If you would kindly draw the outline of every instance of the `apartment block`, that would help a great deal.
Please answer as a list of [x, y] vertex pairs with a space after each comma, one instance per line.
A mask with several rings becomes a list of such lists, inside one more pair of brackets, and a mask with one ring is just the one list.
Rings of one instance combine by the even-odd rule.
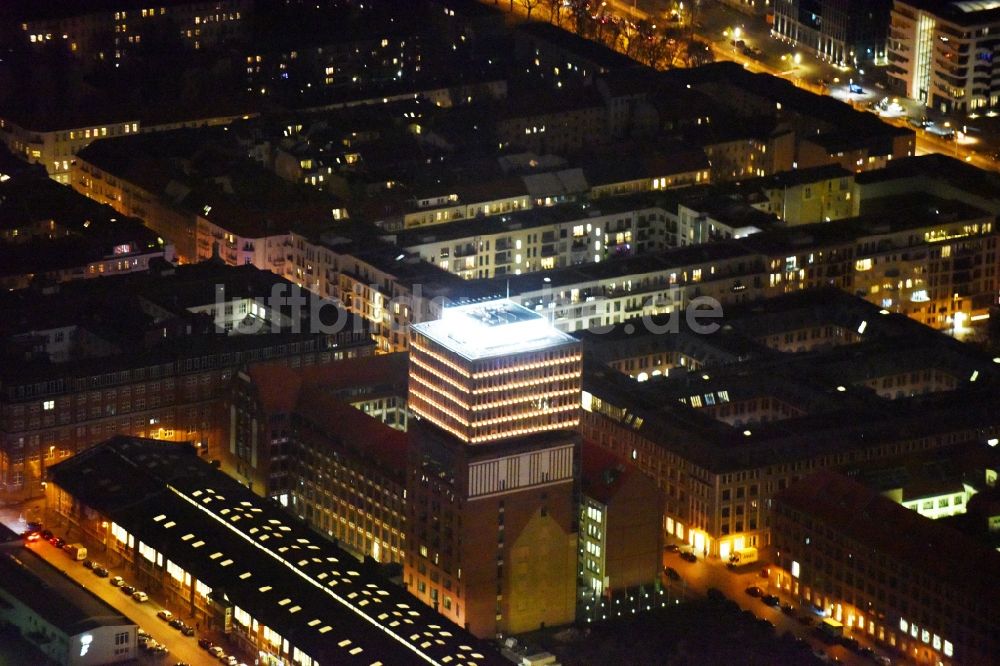
[[834, 64], [854, 66], [883, 61], [885, 55], [885, 44], [892, 0], [775, 0], [772, 35], [813, 53], [818, 57]]
[[894, 0], [888, 42], [889, 77], [895, 91], [943, 113], [975, 113], [996, 107], [998, 100], [992, 63], [995, 53], [993, 33], [1000, 29], [1000, 15], [992, 3], [962, 2], [931, 2], [923, 0]]
[[997, 364], [948, 337], [901, 316], [881, 313], [878, 307], [833, 290], [817, 293], [803, 292], [766, 301], [767, 307], [728, 306], [715, 334], [699, 334], [681, 322], [673, 335], [655, 335], [646, 329], [669, 325], [665, 317], [651, 319], [651, 327], [618, 325], [602, 335], [583, 333], [584, 348], [593, 365], [585, 368], [581, 435], [627, 460], [655, 480], [664, 496], [663, 533], [705, 554], [725, 559], [736, 549], [769, 545], [766, 507], [775, 494], [809, 472], [848, 465], [869, 467], [877, 461], [994, 437], [1000, 424], [990, 410]]
[[148, 270], [153, 260], [173, 259], [173, 248], [135, 218], [124, 218], [112, 208], [94, 202], [47, 178], [44, 171], [6, 176], [0, 184], [0, 287], [9, 290], [26, 288], [34, 281], [62, 282]]
[[[270, 296], [276, 283], [288, 289], [288, 282], [250, 267], [231, 268], [211, 263], [179, 267], [161, 267], [153, 272], [105, 278], [98, 284], [89, 280], [69, 282], [43, 290], [30, 289], [3, 293], [2, 309], [10, 315], [1, 328], [5, 352], [0, 409], [0, 482], [7, 497], [37, 496], [48, 467], [118, 432], [198, 444], [203, 455], [218, 457], [226, 443], [222, 405], [235, 371], [246, 362], [268, 360], [302, 366], [373, 352], [371, 338], [365, 329], [347, 326], [335, 333], [294, 332], [292, 320], [260, 310], [259, 303]], [[224, 311], [252, 301], [258, 308], [238, 316], [241, 320], [258, 320], [251, 327], [225, 328], [234, 316]]]
[[663, 545], [662, 514], [650, 507], [661, 507], [663, 499], [654, 481], [623, 459], [598, 446], [584, 442], [582, 449], [579, 555], [579, 575], [580, 599], [582, 603], [642, 586], [654, 589], [661, 575]]
[[847, 632], [892, 647], [916, 664], [983, 664], [991, 662], [997, 652], [998, 621], [989, 609], [1000, 588], [998, 553], [940, 522], [928, 519], [839, 474], [826, 471], [807, 476], [775, 497], [772, 522], [773, 544], [779, 570], [771, 572], [778, 587], [843, 624]]

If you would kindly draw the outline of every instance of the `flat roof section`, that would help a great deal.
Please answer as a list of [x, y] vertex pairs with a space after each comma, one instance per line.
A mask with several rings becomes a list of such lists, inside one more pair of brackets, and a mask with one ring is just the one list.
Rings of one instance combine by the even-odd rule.
[[[60, 629], [69, 637], [103, 626], [136, 626], [133, 622], [105, 602], [59, 571], [21, 543], [15, 546], [8, 542], [0, 552], [0, 587], [47, 621]], [[7, 541], [12, 532], [0, 524], [0, 539]]]
[[439, 344], [471, 361], [523, 352], [535, 351], [578, 343], [575, 338], [558, 330], [542, 315], [506, 299], [484, 301], [445, 309], [441, 319], [413, 325], [414, 330]]
[[435, 666], [483, 666], [504, 663], [488, 643], [478, 640], [370, 569], [273, 502], [258, 496], [199, 457], [191, 446], [135, 437], [117, 436], [49, 468], [51, 480], [86, 506], [96, 510], [200, 581], [320, 663], [351, 664], [431, 664]]

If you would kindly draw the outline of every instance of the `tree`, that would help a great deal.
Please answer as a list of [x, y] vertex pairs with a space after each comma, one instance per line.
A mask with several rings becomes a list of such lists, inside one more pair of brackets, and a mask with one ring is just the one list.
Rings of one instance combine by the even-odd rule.
[[524, 7], [527, 13], [527, 17], [530, 21], [531, 17], [532, 11], [540, 4], [541, 0], [520, 0], [521, 5]]
[[551, 22], [557, 25], [561, 25], [561, 16], [562, 0], [546, 0], [546, 5], [548, 8]]
[[593, 22], [588, 5], [588, 0], [570, 0], [569, 8], [569, 12], [573, 25], [574, 31], [581, 36], [587, 36], [593, 28]]

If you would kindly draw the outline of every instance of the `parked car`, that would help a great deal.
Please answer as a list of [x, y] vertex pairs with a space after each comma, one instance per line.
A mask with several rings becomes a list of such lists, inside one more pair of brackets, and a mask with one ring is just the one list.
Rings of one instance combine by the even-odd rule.
[[40, 531], [40, 536], [47, 541], [51, 540], [54, 536], [52, 532], [47, 529], [45, 529]]
[[145, 637], [146, 638], [150, 637], [150, 633], [149, 635], [142, 627], [137, 627], [137, 635], [140, 639]]
[[210, 650], [215, 647], [213, 642], [208, 639], [203, 637], [198, 639], [198, 646], [205, 650]]
[[180, 630], [184, 636], [195, 636], [195, 629], [189, 625], [185, 624]]
[[114, 587], [122, 587], [125, 583], [124, 579], [120, 576], [114, 576], [109, 579], [109, 583]]
[[224, 656], [224, 651], [221, 647], [217, 646], [213, 646], [208, 648], [208, 652], [214, 657], [218, 659], [219, 657]]
[[857, 639], [850, 637], [842, 637], [840, 641], [843, 646], [855, 652], [859, 652], [861, 646], [860, 645]]
[[235, 657], [231, 655], [227, 655], [225, 659], [220, 659], [220, 661], [228, 666], [238, 666], [239, 660]]
[[84, 567], [88, 569], [92, 569], [96, 566], [98, 566], [96, 562], [92, 560], [88, 559], [87, 559], [82, 562]]
[[153, 651], [155, 655], [161, 656], [167, 654], [169, 651], [167, 647], [161, 644], [157, 644]]
[[747, 587], [745, 591], [749, 596], [757, 598], [763, 596], [763, 590], [759, 587], [755, 586]]
[[55, 536], [49, 539], [50, 544], [57, 548], [62, 548], [66, 543], [66, 541], [59, 537]]
[[173, 618], [173, 614], [168, 610], [162, 609], [157, 612], [157, 617], [165, 621], [169, 622]]
[[675, 581], [681, 580], [681, 578], [677, 571], [671, 567], [666, 567], [665, 572], [669, 579]]
[[123, 585], [120, 589], [121, 592], [129, 596], [136, 592], [136, 588], [130, 585]]
[[678, 553], [679, 551], [679, 547], [675, 544], [668, 544], [665, 548], [666, 551], [672, 553]]
[[691, 562], [697, 562], [697, 556], [693, 552], [685, 551], [680, 554], [680, 557], [686, 561]]
[[790, 604], [781, 604], [781, 612], [788, 616], [794, 616], [796, 608]]
[[94, 566], [93, 573], [99, 577], [104, 578], [108, 577], [110, 574], [108, 570], [102, 566]]
[[780, 600], [777, 596], [772, 594], [769, 594], [761, 597], [761, 601], [765, 604], [772, 607], [776, 607], [780, 605]]
[[143, 591], [134, 591], [131, 596], [134, 600], [141, 603], [148, 601], [148, 595]]
[[172, 628], [177, 629], [181, 629], [184, 625], [184, 621], [179, 618], [172, 618], [168, 623]]

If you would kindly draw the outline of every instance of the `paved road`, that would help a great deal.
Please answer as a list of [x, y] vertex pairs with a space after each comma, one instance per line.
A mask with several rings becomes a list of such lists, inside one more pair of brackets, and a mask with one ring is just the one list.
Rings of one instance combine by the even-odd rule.
[[[695, 35], [710, 45], [716, 60], [728, 60], [741, 64], [751, 72], [773, 74], [815, 94], [829, 95], [851, 104], [860, 111], [869, 111], [867, 104], [890, 95], [880, 86], [883, 72], [841, 68], [812, 56], [800, 49], [771, 37], [769, 27], [762, 17], [749, 15], [717, 2], [703, 0], [695, 18]], [[991, 150], [960, 145], [919, 129], [916, 138], [916, 154], [941, 153], [964, 160], [982, 169], [1000, 171], [1000, 163], [991, 158]], [[634, 20], [648, 20], [654, 23], [662, 19], [667, 5], [661, 0], [604, 0], [616, 15]], [[734, 45], [734, 31], [738, 26], [740, 39], [748, 46], [760, 50], [760, 56], [748, 57]], [[849, 93], [846, 86], [853, 82], [859, 83], [865, 91], [862, 95]], [[907, 120], [882, 118], [887, 122], [905, 126]], [[927, 112], [921, 108], [915, 115]], [[515, 12], [520, 5], [515, 2]]]
[[[121, 575], [127, 583], [131, 583], [126, 572], [109, 566], [109, 578], [99, 578], [79, 562], [73, 560], [64, 552], [43, 541], [38, 541], [28, 545], [31, 550], [118, 610], [145, 630], [158, 642], [170, 649], [167, 655], [156, 657], [142, 653], [139, 663], [160, 666], [182, 662], [196, 666], [219, 663], [197, 646], [196, 637], [186, 637], [155, 616], [163, 606], [152, 595], [146, 603], [136, 602], [108, 582], [112, 576]], [[22, 520], [34, 520], [40, 518], [41, 512], [37, 509], [38, 503], [25, 506], [0, 507], [0, 521], [15, 531], [23, 531], [24, 527]], [[50, 529], [57, 535], [61, 533], [58, 527], [49, 525]], [[99, 555], [93, 558], [101, 561]]]
[[[794, 617], [785, 616], [779, 609], [767, 606], [758, 599], [747, 595], [745, 591], [748, 586], [761, 586], [765, 594], [772, 593], [780, 597], [783, 603], [794, 603], [773, 584], [771, 579], [762, 578], [760, 574], [763, 565], [750, 565], [737, 571], [730, 571], [717, 559], [700, 559], [695, 563], [688, 563], [677, 554], [665, 553], [663, 565], [673, 567], [681, 576], [690, 592], [704, 595], [710, 587], [718, 589], [745, 610], [749, 610], [758, 617], [768, 620], [775, 625], [775, 635], [780, 636], [786, 632], [809, 640], [814, 649], [824, 652], [831, 658], [836, 657], [844, 663], [860, 666], [866, 664], [870, 666], [871, 662], [839, 645], [831, 646], [821, 642], [812, 635], [812, 629], [799, 623], [796, 618], [801, 615], [811, 615], [818, 621], [818, 617], [805, 608], [797, 609]], [[861, 641], [884, 655], [885, 651], [867, 641]]]

